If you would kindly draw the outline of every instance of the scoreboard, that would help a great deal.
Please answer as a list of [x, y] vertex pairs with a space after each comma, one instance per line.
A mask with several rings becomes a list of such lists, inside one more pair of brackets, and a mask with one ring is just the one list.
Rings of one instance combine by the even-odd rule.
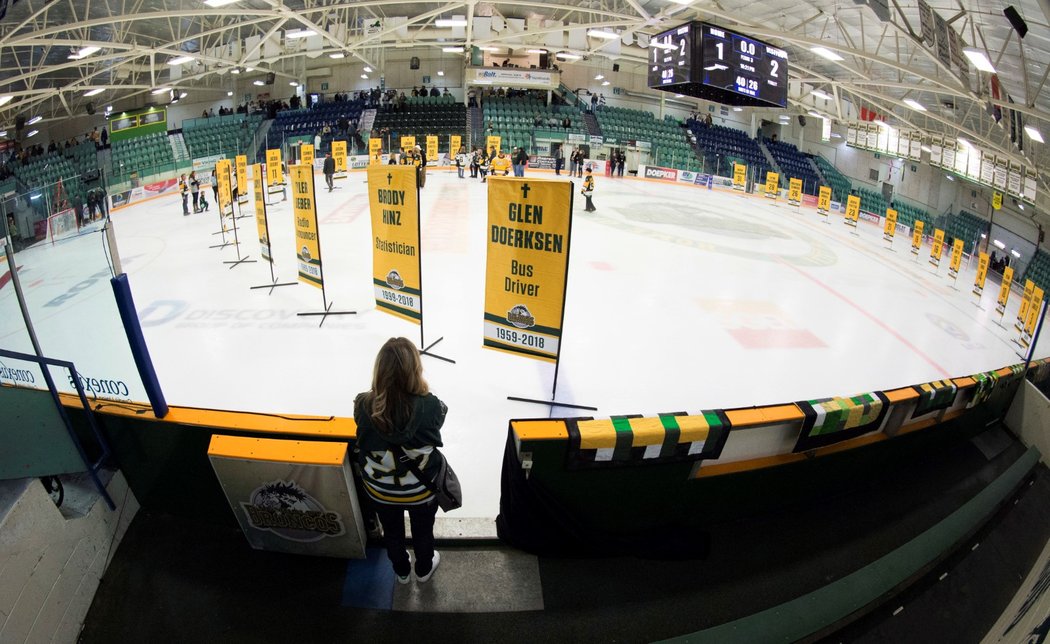
[[780, 107], [786, 107], [788, 84], [788, 57], [786, 51], [736, 32], [706, 23], [692, 22], [661, 33], [651, 39], [648, 72], [649, 87], [688, 95], [729, 105]]

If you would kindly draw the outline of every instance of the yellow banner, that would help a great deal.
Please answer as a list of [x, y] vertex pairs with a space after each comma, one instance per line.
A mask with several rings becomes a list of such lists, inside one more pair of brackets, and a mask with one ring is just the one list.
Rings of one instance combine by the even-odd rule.
[[486, 154], [490, 156], [492, 155], [493, 148], [496, 152], [498, 154], [501, 149], [501, 136], [488, 135], [486, 141]]
[[935, 267], [939, 267], [940, 259], [943, 252], [944, 232], [942, 229], [935, 229], [934, 237], [932, 245], [929, 263]]
[[439, 152], [438, 139], [437, 135], [427, 135], [426, 140], [426, 159], [428, 162], [433, 161], [437, 161]]
[[895, 235], [898, 213], [895, 209], [887, 208], [884, 225], [884, 240], [891, 242]]
[[414, 148], [416, 144], [416, 140], [415, 136], [400, 136], [400, 147], [401, 151], [407, 151]]
[[302, 143], [300, 146], [300, 164], [309, 166], [312, 168], [314, 163], [315, 153], [313, 144], [307, 143]]
[[235, 162], [237, 185], [238, 203], [243, 204], [248, 203], [248, 184], [247, 161], [246, 155], [236, 155]]
[[920, 252], [923, 240], [924, 221], [920, 220], [915, 220], [914, 225], [912, 239], [912, 254], [916, 255]]
[[992, 207], [996, 210], [1000, 210], [1002, 206], [1003, 198], [1003, 193], [997, 191], [993, 193], [992, 203]]
[[982, 295], [986, 280], [987, 271], [989, 264], [989, 257], [988, 253], [982, 252], [979, 255], [978, 267], [976, 272], [973, 293], [978, 296]]
[[1021, 303], [1014, 327], [1019, 331], [1023, 330], [1027, 315], [1032, 302], [1035, 286], [1033, 280], [1026, 280]]
[[798, 205], [801, 203], [803, 184], [802, 179], [792, 178], [789, 182], [789, 189], [788, 202], [792, 205]]
[[335, 173], [334, 178], [341, 179], [346, 177], [347, 167], [347, 144], [345, 140], [334, 140], [332, 143], [332, 155], [335, 167]]
[[450, 149], [449, 156], [454, 159], [455, 155], [459, 153], [460, 149], [462, 146], [462, 139], [461, 135], [450, 135]]
[[382, 164], [382, 140], [377, 138], [369, 138], [368, 142], [369, 148], [369, 165], [378, 165]]
[[1025, 322], [1023, 339], [1026, 346], [1030, 343], [1031, 338], [1035, 331], [1044, 296], [1044, 289], [1035, 287]]
[[280, 192], [284, 185], [284, 178], [283, 174], [280, 149], [267, 149], [266, 154], [266, 175], [267, 187], [271, 192]]
[[740, 190], [746, 190], [746, 180], [747, 166], [742, 164], [734, 163], [733, 170], [733, 189]]
[[776, 199], [779, 193], [779, 174], [775, 172], [769, 171], [767, 173], [765, 185], [765, 196], [768, 198]]
[[368, 188], [373, 246], [373, 276], [374, 296], [378, 309], [417, 324], [421, 324], [420, 231], [417, 174], [413, 166], [372, 166], [368, 170]]
[[571, 227], [572, 188], [568, 181], [503, 177], [491, 177], [488, 182], [488, 241], [486, 267], [484, 346], [548, 361], [556, 361], [559, 352]]
[[954, 278], [957, 277], [961, 264], [964, 244], [961, 239], [955, 239], [953, 243], [949, 267], [949, 276]]
[[231, 162], [227, 159], [221, 159], [216, 162], [215, 171], [218, 187], [218, 203], [219, 211], [222, 215], [229, 216], [233, 215], [232, 193], [231, 182]]
[[858, 221], [861, 201], [859, 197], [855, 195], [850, 195], [847, 200], [847, 206], [845, 216], [845, 223], [856, 228]]
[[1014, 272], [1013, 267], [1006, 267], [1004, 271], [997, 303], [996, 312], [1001, 315], [1004, 315], [1011, 291], [1012, 280]]
[[265, 205], [263, 172], [261, 164], [253, 164], [252, 169], [254, 191], [255, 213], [258, 235], [262, 257], [266, 261], [272, 262], [271, 252], [269, 238], [267, 217]]
[[821, 186], [819, 190], [817, 210], [819, 214], [826, 215], [829, 213], [832, 193], [830, 187], [826, 186]]
[[320, 244], [317, 223], [313, 169], [311, 165], [299, 164], [291, 166], [290, 173], [292, 182], [293, 212], [295, 223], [299, 280], [319, 288], [323, 288], [323, 279]]

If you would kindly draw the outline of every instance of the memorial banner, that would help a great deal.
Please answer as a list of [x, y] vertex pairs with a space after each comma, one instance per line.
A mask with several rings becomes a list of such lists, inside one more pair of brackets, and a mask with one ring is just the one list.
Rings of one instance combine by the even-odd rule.
[[923, 238], [924, 222], [921, 220], [915, 220], [914, 225], [912, 239], [912, 246], [911, 253], [914, 255], [918, 255], [921, 249]]
[[462, 139], [461, 135], [450, 135], [450, 141], [449, 156], [454, 159], [455, 155], [458, 154], [462, 146]]
[[935, 229], [934, 237], [931, 249], [929, 263], [936, 268], [939, 267], [940, 259], [943, 252], [944, 232], [942, 229]]
[[369, 165], [378, 165], [382, 164], [382, 140], [377, 138], [369, 138], [368, 142], [369, 148]]
[[223, 159], [216, 162], [215, 170], [218, 186], [218, 205], [220, 214], [224, 216], [232, 216], [233, 212], [231, 178], [231, 165], [229, 160]]
[[734, 163], [733, 170], [733, 179], [732, 188], [735, 190], [739, 190], [743, 191], [746, 190], [746, 179], [747, 167], [746, 165]]
[[237, 203], [242, 205], [248, 203], [248, 183], [247, 160], [246, 155], [237, 155], [235, 158], [235, 165], [237, 185]]
[[345, 140], [336, 140], [332, 142], [332, 156], [334, 161], [335, 171], [332, 179], [345, 179], [347, 176], [347, 144]]
[[979, 297], [982, 295], [986, 280], [987, 271], [989, 264], [989, 257], [988, 253], [980, 252], [977, 270], [975, 277], [974, 287], [972, 292]]
[[488, 227], [483, 346], [552, 362], [558, 359], [564, 311], [573, 200], [572, 185], [569, 181], [502, 177], [489, 178], [488, 205]]
[[438, 137], [435, 135], [426, 135], [426, 162], [436, 162], [438, 159], [439, 148], [438, 143]]
[[1035, 288], [1034, 282], [1026, 278], [1022, 299], [1015, 323], [1016, 330], [1023, 331], [1029, 309], [1031, 305]]
[[1023, 346], [1028, 347], [1032, 340], [1037, 325], [1039, 314], [1042, 308], [1044, 294], [1044, 290], [1038, 286], [1034, 288], [1031, 300], [1029, 305], [1020, 339]]
[[299, 280], [318, 288], [323, 288], [323, 277], [320, 242], [318, 232], [313, 169], [311, 165], [301, 164], [291, 166], [290, 171], [292, 183], [293, 213], [295, 221], [296, 240]]
[[417, 324], [421, 324], [420, 227], [417, 176], [414, 166], [372, 166], [368, 170], [368, 188], [373, 248], [373, 282], [376, 305], [380, 310]]
[[1003, 193], [996, 191], [993, 194], [992, 203], [992, 207], [996, 210], [1000, 210], [1002, 206], [1003, 198]]
[[847, 200], [847, 205], [845, 215], [845, 224], [855, 228], [858, 224], [861, 202], [860, 198], [855, 195], [850, 195]]
[[779, 173], [768, 171], [766, 176], [765, 187], [765, 197], [776, 200], [779, 193]]
[[892, 243], [895, 234], [898, 215], [898, 212], [894, 209], [887, 207], [884, 225], [884, 240]]
[[821, 186], [819, 190], [817, 209], [818, 214], [825, 216], [829, 215], [830, 209], [832, 192], [829, 186]]
[[801, 179], [793, 178], [789, 180], [789, 185], [788, 204], [797, 206], [801, 204], [802, 196], [803, 183]]
[[400, 136], [400, 151], [406, 151], [415, 148], [416, 144], [416, 140], [415, 136]]
[[307, 143], [302, 143], [300, 146], [300, 157], [299, 164], [313, 167], [315, 158], [315, 152], [313, 144]]
[[1008, 302], [1011, 291], [1012, 281], [1014, 271], [1013, 267], [1006, 267], [1004, 271], [999, 294], [997, 300], [996, 312], [1003, 316]]
[[501, 149], [501, 136], [488, 135], [486, 139], [486, 146], [485, 150], [487, 155], [491, 156], [493, 149], [498, 154]]
[[261, 164], [253, 164], [253, 174], [255, 213], [261, 255], [265, 261], [272, 262], [272, 258], [270, 246], [267, 215], [265, 205], [264, 183], [262, 167]]
[[961, 260], [963, 253], [964, 242], [960, 239], [955, 239], [954, 241], [950, 258], [949, 271], [949, 277], [953, 278], [957, 278], [961, 265]]
[[268, 191], [271, 195], [276, 192], [282, 192], [284, 187], [284, 179], [280, 149], [267, 149], [266, 154], [266, 182]]

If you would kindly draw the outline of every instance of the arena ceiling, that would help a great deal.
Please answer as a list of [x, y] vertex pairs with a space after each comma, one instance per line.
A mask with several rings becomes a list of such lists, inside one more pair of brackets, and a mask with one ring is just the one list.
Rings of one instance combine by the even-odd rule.
[[[1039, 171], [1041, 200], [1050, 192], [1050, 153], [1026, 134], [1011, 142], [1008, 117], [997, 123], [990, 107], [1010, 109], [1045, 136], [1050, 136], [1050, 33], [1044, 0], [1010, 0], [1030, 30], [1022, 40], [1002, 12], [1007, 3], [982, 0], [928, 0], [931, 12], [921, 16], [923, 0], [763, 0], [693, 0], [582, 0], [575, 2], [535, 0], [421, 2], [417, 0], [238, 0], [214, 7], [200, 0], [0, 0], [8, 9], [0, 24], [0, 102], [0, 126], [12, 126], [17, 115], [62, 118], [83, 113], [85, 105], [141, 100], [157, 87], [174, 87], [182, 91], [230, 85], [228, 74], [273, 71], [284, 81], [300, 79], [310, 67], [351, 62], [380, 66], [396, 50], [443, 47], [451, 44], [503, 47], [541, 46], [618, 63], [627, 71], [644, 72], [647, 37], [691, 19], [707, 20], [773, 42], [789, 51], [793, 83], [791, 112], [800, 113], [814, 109], [843, 123], [857, 120], [862, 106], [900, 127], [966, 139]], [[999, 88], [993, 90], [992, 74], [980, 72], [960, 54], [963, 47], [983, 51], [996, 69]], [[615, 30], [620, 39], [580, 38], [581, 29]], [[932, 19], [938, 34], [951, 32], [951, 50], [923, 29]], [[464, 17], [466, 27], [438, 27], [437, 19]], [[841, 61], [814, 53], [813, 47], [823, 47]], [[185, 54], [193, 59], [179, 66], [168, 62]], [[475, 30], [476, 18], [489, 18], [484, 30]], [[814, 88], [831, 97], [823, 100], [809, 93]], [[311, 29], [317, 36], [289, 38]], [[335, 62], [328, 56], [342, 53], [346, 60]]]

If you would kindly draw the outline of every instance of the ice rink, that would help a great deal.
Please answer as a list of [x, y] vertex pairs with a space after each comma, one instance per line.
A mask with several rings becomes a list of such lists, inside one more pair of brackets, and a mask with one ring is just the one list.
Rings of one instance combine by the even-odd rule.
[[[998, 284], [989, 278], [979, 309], [971, 292], [976, 261], [964, 266], [956, 285], [948, 278], [948, 254], [936, 272], [928, 265], [929, 243], [916, 261], [902, 235], [888, 251], [879, 226], [862, 221], [855, 236], [835, 212], [826, 225], [813, 209], [689, 185], [597, 177], [594, 213], [584, 213], [581, 198], [575, 206], [557, 399], [598, 408], [595, 417], [740, 407], [867, 392], [973, 373], [1020, 362], [1012, 324], [1021, 300], [1014, 292], [1001, 328], [994, 310]], [[220, 222], [213, 202], [211, 213], [183, 217], [177, 194], [136, 204], [112, 213], [117, 239], [161, 385], [170, 404], [263, 412], [351, 416], [353, 396], [369, 386], [374, 353], [389, 336], [403, 335], [419, 342], [419, 328], [374, 308], [370, 224], [363, 172], [354, 172], [330, 194], [317, 176], [319, 225], [328, 298], [335, 310], [354, 310], [358, 314], [331, 317], [318, 329], [318, 319], [297, 317], [297, 312], [321, 310], [321, 291], [304, 284], [267, 291], [248, 288], [270, 281], [266, 264], [223, 265], [237, 256], [234, 248], [212, 249]], [[430, 388], [450, 406], [443, 434], [448, 456], [463, 481], [466, 502], [456, 516], [492, 518], [498, 511], [500, 462], [509, 418], [581, 415], [573, 410], [507, 401], [507, 396], [550, 399], [554, 365], [482, 349], [487, 185], [439, 169], [430, 172], [421, 196], [424, 323], [427, 343], [443, 336], [434, 351], [457, 361], [453, 364], [424, 357]], [[279, 281], [295, 281], [296, 267], [291, 206], [289, 200], [269, 207], [271, 238]], [[253, 217], [238, 220], [242, 254], [260, 259]], [[1035, 356], [1050, 355], [1050, 341], [1042, 340]]]

